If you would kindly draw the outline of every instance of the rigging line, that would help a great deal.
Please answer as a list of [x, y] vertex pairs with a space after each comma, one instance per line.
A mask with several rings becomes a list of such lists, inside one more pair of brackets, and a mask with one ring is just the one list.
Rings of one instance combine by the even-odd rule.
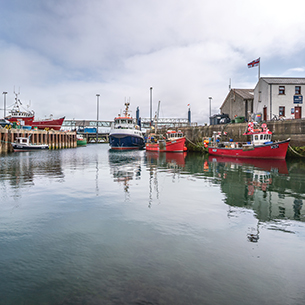
[[203, 147], [200, 145], [196, 144], [190, 140], [185, 136], [186, 140], [190, 142], [190, 143], [196, 147], [199, 147], [203, 149], [203, 151], [205, 151], [204, 147]]
[[305, 157], [305, 156], [304, 156], [300, 154], [291, 147], [289, 143], [289, 148], [296, 154], [301, 157]]

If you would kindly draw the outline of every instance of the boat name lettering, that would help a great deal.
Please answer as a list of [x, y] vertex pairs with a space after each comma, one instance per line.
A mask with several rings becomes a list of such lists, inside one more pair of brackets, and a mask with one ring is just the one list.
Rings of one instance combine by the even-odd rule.
[[275, 145], [271, 145], [271, 149], [275, 149], [280, 147], [279, 146], [278, 144], [273, 144]]

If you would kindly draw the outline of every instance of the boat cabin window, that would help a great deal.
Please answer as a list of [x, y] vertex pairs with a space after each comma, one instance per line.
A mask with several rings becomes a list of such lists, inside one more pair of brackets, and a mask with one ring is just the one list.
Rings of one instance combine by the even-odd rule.
[[126, 123], [126, 120], [121, 120], [121, 123], [124, 124]]
[[254, 140], [258, 140], [258, 135], [255, 135]]

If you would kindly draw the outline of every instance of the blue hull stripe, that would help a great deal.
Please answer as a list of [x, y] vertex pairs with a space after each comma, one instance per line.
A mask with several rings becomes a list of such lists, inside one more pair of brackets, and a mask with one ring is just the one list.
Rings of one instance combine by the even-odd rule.
[[145, 146], [144, 139], [141, 137], [130, 135], [122, 135], [117, 134], [119, 135], [110, 135], [109, 138], [109, 143], [112, 149], [113, 148], [122, 148], [129, 149], [127, 148], [134, 149], [140, 149], [144, 147]]

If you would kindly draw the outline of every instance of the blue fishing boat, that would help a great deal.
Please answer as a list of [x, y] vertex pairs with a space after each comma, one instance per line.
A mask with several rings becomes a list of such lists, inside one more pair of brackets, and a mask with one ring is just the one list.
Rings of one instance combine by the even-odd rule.
[[145, 144], [144, 137], [141, 131], [140, 126], [137, 125], [134, 119], [130, 116], [129, 111], [129, 107], [130, 103], [126, 102], [125, 105], [125, 109], [122, 116], [121, 114], [117, 117], [115, 117], [114, 122], [111, 127], [109, 135], [109, 144], [112, 150], [123, 150], [140, 149], [144, 148]]

